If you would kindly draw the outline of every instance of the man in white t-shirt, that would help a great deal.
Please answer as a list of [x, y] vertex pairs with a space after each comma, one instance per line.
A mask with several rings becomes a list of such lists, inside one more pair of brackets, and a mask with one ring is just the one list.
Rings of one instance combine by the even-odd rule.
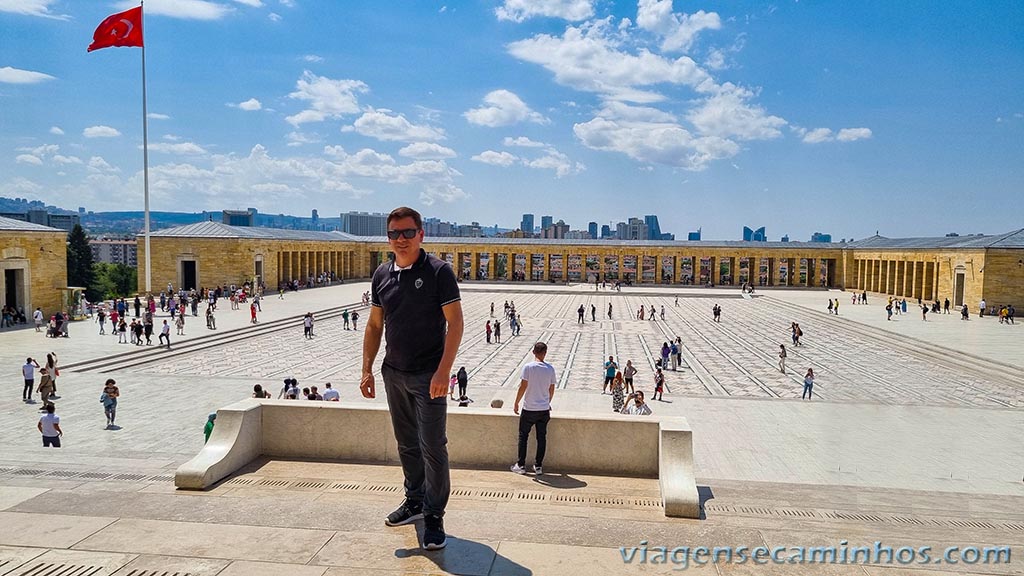
[[47, 402], [45, 405], [45, 413], [40, 419], [37, 425], [37, 429], [41, 432], [43, 445], [44, 447], [48, 447], [52, 446], [56, 448], [61, 448], [60, 438], [63, 434], [59, 424], [60, 419], [55, 413], [55, 407], [53, 403]]
[[35, 331], [39, 333], [44, 322], [44, 317], [42, 312], [40, 308], [37, 308], [33, 314], [33, 317], [35, 325]]
[[331, 383], [325, 383], [325, 389], [322, 395], [323, 401], [340, 401], [340, 393], [335, 389], [333, 389]]
[[168, 350], [171, 346], [170, 337], [170, 326], [167, 320], [164, 320], [162, 325], [161, 330], [159, 337], [159, 341], [162, 342], [166, 341], [166, 346]]
[[643, 416], [652, 414], [650, 407], [644, 402], [644, 393], [638, 390], [635, 394], [631, 394], [626, 398], [624, 407], [620, 410], [620, 414], [631, 415], [638, 415]]
[[[23, 366], [24, 387], [23, 392], [23, 402], [32, 402], [32, 395], [34, 388], [35, 369], [41, 368], [37, 361], [30, 357], [28, 357], [26, 362]], [[48, 399], [43, 398], [44, 402]]]
[[[556, 377], [554, 368], [544, 361], [547, 350], [546, 344], [538, 341], [532, 349], [536, 360], [523, 367], [521, 381], [515, 401], [514, 412], [520, 415], [518, 449], [518, 461], [510, 468], [514, 473], [526, 474], [525, 464], [528, 440], [531, 429], [536, 425], [537, 437], [537, 452], [533, 470], [536, 475], [541, 475], [546, 448], [546, 437], [547, 425], [550, 419], [550, 403], [555, 391]], [[520, 402], [524, 407], [520, 414]]]

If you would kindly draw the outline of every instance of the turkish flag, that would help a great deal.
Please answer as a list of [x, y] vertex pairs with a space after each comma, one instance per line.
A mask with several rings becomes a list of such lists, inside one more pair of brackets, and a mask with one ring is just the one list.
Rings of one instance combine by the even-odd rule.
[[89, 52], [99, 49], [110, 47], [143, 47], [142, 7], [140, 6], [126, 11], [109, 16], [98, 26], [94, 34], [94, 41], [88, 48]]

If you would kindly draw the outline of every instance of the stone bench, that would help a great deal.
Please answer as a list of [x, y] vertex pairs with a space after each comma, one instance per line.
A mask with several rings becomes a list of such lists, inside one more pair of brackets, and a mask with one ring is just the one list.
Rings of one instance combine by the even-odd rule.
[[[399, 462], [390, 416], [385, 405], [279, 400], [247, 399], [218, 410], [215, 430], [199, 454], [176, 470], [175, 486], [185, 489], [206, 489], [259, 457], [354, 461], [391, 464]], [[553, 471], [625, 477], [659, 478], [665, 516], [699, 518], [699, 497], [694, 478], [692, 432], [684, 417], [632, 417], [553, 413], [548, 429], [548, 446], [544, 467]], [[447, 427], [450, 466], [460, 468], [506, 469], [515, 459], [519, 417], [510, 411], [481, 408], [449, 409]], [[535, 450], [535, 434], [531, 434], [530, 456]]]

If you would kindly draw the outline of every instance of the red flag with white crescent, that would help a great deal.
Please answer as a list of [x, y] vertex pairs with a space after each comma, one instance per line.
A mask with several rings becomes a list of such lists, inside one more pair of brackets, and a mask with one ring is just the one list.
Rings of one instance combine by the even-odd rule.
[[142, 7], [140, 6], [120, 13], [114, 14], [106, 18], [97, 28], [94, 34], [94, 41], [88, 48], [89, 52], [99, 49], [110, 47], [143, 47]]

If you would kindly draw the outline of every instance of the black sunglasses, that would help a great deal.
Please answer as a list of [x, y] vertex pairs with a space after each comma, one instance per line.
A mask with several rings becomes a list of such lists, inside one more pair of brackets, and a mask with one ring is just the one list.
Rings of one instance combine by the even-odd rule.
[[395, 230], [387, 230], [387, 237], [392, 240], [397, 240], [401, 236], [407, 239], [411, 239], [415, 237], [420, 230], [416, 228], [407, 228], [409, 229]]

